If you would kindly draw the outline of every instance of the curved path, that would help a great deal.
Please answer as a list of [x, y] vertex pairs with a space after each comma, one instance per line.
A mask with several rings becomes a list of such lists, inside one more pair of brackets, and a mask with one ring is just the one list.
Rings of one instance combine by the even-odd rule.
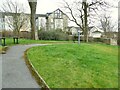
[[32, 44], [30, 45], [21, 45], [13, 46], [8, 49], [7, 53], [2, 55], [2, 88], [40, 88], [40, 87], [36, 82], [34, 78], [34, 76], [33, 78], [29, 70], [26, 65], [23, 55], [24, 55], [24, 51], [29, 48], [34, 46], [38, 46], [38, 45], [42, 46], [44, 44]]

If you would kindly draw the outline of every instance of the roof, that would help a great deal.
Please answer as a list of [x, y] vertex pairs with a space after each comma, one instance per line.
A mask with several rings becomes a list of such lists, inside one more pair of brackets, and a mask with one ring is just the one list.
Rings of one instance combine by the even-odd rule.
[[37, 17], [47, 17], [47, 15], [45, 14], [36, 14]]
[[58, 8], [59, 9], [57, 9], [52, 12], [46, 13], [48, 16], [58, 10], [68, 17], [62, 10]]
[[[104, 31], [95, 26], [93, 28], [92, 27], [90, 31], [93, 32], [99, 31], [100, 32], [104, 32]], [[95, 28], [95, 29], [94, 30], [94, 28]]]
[[80, 27], [73, 27], [76, 28], [78, 30], [80, 30]]
[[18, 14], [19, 16], [20, 13], [8, 12], [0, 12], [0, 15], [6, 15], [11, 16], [9, 15], [14, 15]]
[[[68, 17], [63, 11], [58, 8], [59, 9], [57, 9], [52, 12], [51, 12], [44, 14], [36, 14], [36, 17], [47, 17], [54, 12], [58, 10]], [[12, 15], [16, 14], [16, 13], [10, 12], [0, 12], [0, 16], [2, 14], [9, 15], [7, 16]], [[29, 15], [31, 14], [25, 13], [23, 14]], [[21, 14], [19, 13], [17, 13], [17, 14]]]
[[90, 30], [95, 26], [91, 26], [87, 28], [89, 29]]
[[73, 28], [80, 29], [80, 27], [70, 26], [67, 27], [69, 28]]

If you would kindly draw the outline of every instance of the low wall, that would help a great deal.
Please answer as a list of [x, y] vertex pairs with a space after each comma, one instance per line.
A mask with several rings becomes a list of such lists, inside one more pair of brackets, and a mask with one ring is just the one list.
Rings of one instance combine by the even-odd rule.
[[108, 39], [103, 39], [103, 43], [105, 43], [111, 45], [117, 45], [117, 40], [116, 39], [112, 39], [106, 38]]

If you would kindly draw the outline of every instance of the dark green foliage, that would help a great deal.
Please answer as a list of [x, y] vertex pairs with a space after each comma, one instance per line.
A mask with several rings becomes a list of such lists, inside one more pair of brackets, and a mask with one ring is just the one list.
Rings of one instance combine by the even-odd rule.
[[72, 39], [73, 41], [77, 41], [78, 40], [78, 36], [76, 35], [72, 35]]
[[97, 42], [102, 42], [102, 39], [100, 38], [94, 38], [94, 41]]
[[39, 30], [39, 39], [42, 40], [69, 40], [69, 35], [59, 30], [55, 30], [45, 31], [41, 30], [40, 32]]

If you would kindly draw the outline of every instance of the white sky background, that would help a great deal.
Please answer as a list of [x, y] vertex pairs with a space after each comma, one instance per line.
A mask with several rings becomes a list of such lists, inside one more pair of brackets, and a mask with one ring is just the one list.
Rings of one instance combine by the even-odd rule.
[[[62, 0], [37, 0], [37, 8], [36, 13], [39, 14], [45, 14], [49, 12], [52, 12], [58, 8], [61, 8], [63, 6], [61, 4]], [[110, 9], [111, 11], [110, 15], [112, 16], [114, 22], [115, 20], [117, 23], [118, 19], [118, 9], [112, 8]], [[18, 2], [23, 3], [27, 13], [30, 13], [29, 4], [28, 5], [28, 0], [11, 0], [14, 1]], [[120, 0], [106, 0], [109, 1], [111, 4], [118, 5], [118, 1]], [[2, 3], [6, 0], [0, 0], [0, 8], [2, 4]], [[65, 0], [70, 3], [74, 0]]]

